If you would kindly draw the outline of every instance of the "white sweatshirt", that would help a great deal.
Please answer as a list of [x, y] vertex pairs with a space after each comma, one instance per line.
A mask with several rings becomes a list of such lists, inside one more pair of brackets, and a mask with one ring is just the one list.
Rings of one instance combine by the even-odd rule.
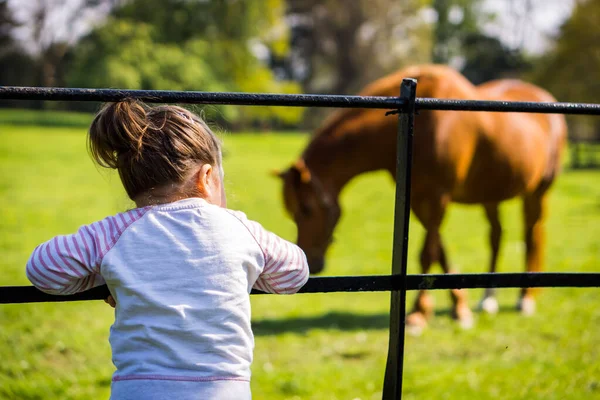
[[[299, 247], [267, 231], [258, 223], [247, 219], [243, 213], [221, 208], [198, 198], [190, 198], [172, 203], [130, 210], [80, 228], [76, 234], [56, 237], [36, 248], [27, 264], [26, 273], [31, 282], [42, 291], [57, 294], [72, 294], [106, 283], [116, 302], [115, 321], [110, 330], [110, 342], [116, 371], [113, 377], [113, 394], [124, 392], [118, 385], [134, 385], [137, 398], [160, 398], [161, 386], [169, 392], [168, 398], [187, 398], [191, 390], [201, 397], [203, 392], [215, 393], [209, 382], [229, 380], [233, 391], [236, 382], [243, 383], [248, 392], [254, 340], [251, 329], [249, 293], [253, 287], [270, 293], [295, 293], [306, 283], [309, 273], [305, 255]], [[181, 393], [175, 393], [177, 382], [181, 382]], [[147, 395], [138, 391], [147, 388]], [[218, 387], [228, 388], [220, 381]]]

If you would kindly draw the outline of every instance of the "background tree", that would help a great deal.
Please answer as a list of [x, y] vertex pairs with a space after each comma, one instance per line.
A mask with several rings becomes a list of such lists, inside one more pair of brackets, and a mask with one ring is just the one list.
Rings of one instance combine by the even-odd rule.
[[520, 49], [510, 49], [498, 39], [481, 33], [473, 33], [466, 36], [463, 41], [463, 50], [462, 57], [463, 63], [461, 71], [469, 80], [475, 84], [479, 84], [490, 80], [504, 78], [515, 78], [520, 76], [531, 68], [531, 63]]
[[480, 33], [480, 27], [483, 17], [488, 17], [481, 9], [482, 0], [432, 0], [432, 7], [435, 12], [436, 18], [435, 27], [433, 31], [433, 35], [432, 62], [446, 64], [450, 63], [460, 68], [462, 63], [462, 59], [465, 49], [465, 39], [471, 35]]
[[[483, 0], [433, 0], [432, 6], [437, 16], [434, 31], [434, 45], [432, 51], [432, 61], [438, 63], [449, 64], [456, 68], [475, 84], [479, 84], [493, 79], [518, 76], [529, 68], [529, 64], [524, 54], [521, 40], [518, 46], [512, 48], [501, 41], [499, 37], [493, 37], [485, 33], [485, 26], [493, 22], [496, 17], [495, 13], [483, 7], [485, 3]], [[530, 12], [532, 7], [525, 7], [524, 12]], [[514, 23], [513, 27], [521, 27], [520, 23]], [[514, 7], [510, 7], [514, 14]], [[520, 32], [515, 34], [520, 37]]]
[[15, 46], [15, 42], [13, 37], [12, 32], [18, 25], [11, 10], [8, 6], [7, 0], [0, 0], [0, 57], [4, 57], [4, 55], [13, 50]]
[[600, 102], [599, 84], [600, 80], [600, 22], [600, 2], [591, 0], [579, 0], [570, 18], [563, 24], [551, 50], [540, 59], [534, 76], [536, 80], [548, 88], [563, 101]]
[[[540, 8], [563, 0], [507, 0], [500, 9], [489, 9], [490, 0], [250, 0], [238, 1], [200, 0], [32, 0], [27, 2], [0, 0], [0, 41], [0, 63], [5, 62], [0, 78], [9, 84], [50, 86], [117, 87], [142, 89], [218, 90], [252, 92], [354, 94], [367, 83], [407, 65], [432, 61], [454, 66], [475, 83], [506, 76], [520, 77], [531, 67], [531, 61], [545, 63], [556, 55], [534, 60], [522, 50], [531, 31], [530, 20]], [[260, 123], [274, 127], [297, 126], [304, 110], [298, 108], [225, 106], [208, 108], [224, 119], [239, 126]], [[328, 109], [313, 109], [305, 115], [306, 128], [319, 123]], [[496, 33], [488, 28], [496, 23]], [[8, 5], [18, 12], [14, 17]]]
[[[31, 86], [34, 82], [33, 77], [36, 71], [32, 68], [33, 62], [32, 58], [27, 54], [16, 40], [13, 35], [14, 30], [20, 26], [6, 0], [0, 0], [0, 85], [15, 86]], [[20, 106], [31, 107], [33, 102], [18, 102], [5, 100], [0, 102], [0, 106]]]
[[[122, 2], [112, 10], [110, 18], [84, 38], [73, 51], [73, 66], [70, 73], [72, 84], [98, 87], [115, 86], [136, 89], [161, 89], [184, 90], [294, 93], [301, 89], [293, 82], [278, 80], [265, 61], [270, 53], [283, 53], [287, 51], [287, 29], [282, 19], [284, 9], [280, 0], [259, 0], [231, 2], [192, 0], [131, 0]], [[276, 122], [284, 125], [297, 124], [303, 110], [265, 107], [257, 108], [228, 106], [207, 108], [233, 124], [249, 124], [257, 120]]]
[[428, 51], [430, 28], [417, 12], [427, 2], [419, 0], [412, 0], [399, 2], [386, 0], [359, 0], [350, 2], [339, 0], [318, 1], [314, 0], [288, 0], [287, 19], [291, 29], [291, 53], [287, 61], [288, 73], [301, 82], [304, 92], [339, 93], [353, 93], [370, 81], [407, 64], [429, 60]]
[[[302, 92], [309, 93], [354, 94], [366, 84], [408, 64], [428, 61], [430, 56], [431, 36], [431, 25], [420, 11], [429, 2], [425, 0], [392, 1], [388, 0], [358, 0], [354, 1], [332, 0], [287, 0], [286, 19], [291, 31], [290, 40], [290, 52], [286, 57], [271, 59], [271, 65], [279, 73], [297, 81], [302, 85]], [[318, 124], [331, 109], [313, 109], [304, 120], [306, 128], [311, 128]]]
[[[18, 68], [16, 73], [20, 77], [15, 80], [26, 78], [30, 85], [39, 86], [64, 86], [65, 58], [70, 48], [79, 38], [84, 31], [90, 28], [94, 20], [101, 17], [108, 10], [115, 0], [32, 0], [25, 2], [13, 3], [18, 5], [14, 18], [18, 25], [14, 30], [19, 32], [21, 52], [17, 60], [26, 57], [28, 62], [27, 67], [20, 62], [12, 64]], [[48, 107], [61, 107], [56, 103], [38, 101], [32, 103], [35, 108]]]
[[[600, 23], [600, 2], [593, 0], [578, 0], [571, 16], [561, 27], [551, 50], [537, 61], [537, 67], [530, 78], [552, 92], [560, 101], [575, 102], [587, 102], [600, 103]], [[569, 121], [573, 129], [569, 132], [571, 137], [595, 137], [600, 138], [600, 121], [596, 118], [570, 116]]]

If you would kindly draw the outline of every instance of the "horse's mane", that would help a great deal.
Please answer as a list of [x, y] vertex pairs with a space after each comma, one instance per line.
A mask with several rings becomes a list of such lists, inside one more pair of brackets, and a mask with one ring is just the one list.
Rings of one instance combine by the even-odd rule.
[[[358, 116], [371, 109], [353, 108], [349, 108], [345, 109], [339, 110], [329, 115], [321, 125], [314, 133], [313, 137], [318, 137], [330, 134], [335, 131], [335, 128], [340, 124]], [[390, 89], [393, 88], [397, 89], [401, 80], [395, 74], [380, 79], [370, 84], [361, 90], [357, 95], [362, 96], [389, 96]]]

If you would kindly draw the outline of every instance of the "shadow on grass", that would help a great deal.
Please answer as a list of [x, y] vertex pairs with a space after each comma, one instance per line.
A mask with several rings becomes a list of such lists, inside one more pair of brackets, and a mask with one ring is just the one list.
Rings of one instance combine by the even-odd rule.
[[[264, 336], [275, 335], [285, 333], [291, 333], [304, 334], [313, 329], [328, 330], [350, 331], [363, 330], [385, 330], [389, 329], [389, 314], [385, 313], [371, 314], [358, 314], [347, 312], [331, 312], [321, 315], [308, 317], [261, 319], [252, 321], [252, 328], [255, 336]], [[451, 318], [451, 309], [440, 309], [435, 311], [435, 318]], [[498, 314], [516, 314], [518, 312], [514, 306], [500, 306]], [[474, 314], [486, 314], [476, 309], [473, 309]]]
[[255, 336], [262, 336], [275, 335], [283, 333], [305, 333], [313, 329], [350, 331], [357, 330], [365, 330], [369, 329], [376, 330], [389, 329], [389, 314], [385, 313], [373, 314], [360, 314], [341, 312], [331, 312], [326, 314], [316, 316], [280, 319], [267, 319], [253, 320], [252, 327]]

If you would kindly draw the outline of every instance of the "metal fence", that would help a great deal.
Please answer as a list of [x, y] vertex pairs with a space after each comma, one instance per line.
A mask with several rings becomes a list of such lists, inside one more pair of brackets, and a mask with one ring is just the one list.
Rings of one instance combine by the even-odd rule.
[[[392, 274], [383, 276], [312, 277], [299, 293], [391, 291], [389, 342], [388, 354], [382, 396], [384, 400], [401, 398], [404, 354], [406, 291], [413, 290], [492, 288], [553, 287], [600, 287], [600, 273], [511, 273], [407, 275], [407, 257], [410, 209], [410, 187], [412, 156], [412, 143], [415, 114], [420, 110], [490, 111], [503, 112], [522, 112], [600, 115], [600, 104], [513, 102], [416, 98], [417, 81], [413, 79], [403, 79], [398, 97], [323, 95], [288, 95], [245, 93], [232, 93], [94, 89], [20, 87], [0, 87], [0, 100], [90, 101], [95, 102], [117, 101], [126, 98], [134, 98], [153, 103], [221, 104], [226, 105], [359, 108], [388, 110], [387, 114], [399, 114], [397, 149], [397, 165], [392, 264]], [[0, 286], [0, 304], [15, 303], [75, 301], [105, 299], [109, 293], [107, 286], [98, 287], [76, 295], [64, 296], [48, 295], [31, 286]], [[255, 289], [251, 294], [263, 294]]]

